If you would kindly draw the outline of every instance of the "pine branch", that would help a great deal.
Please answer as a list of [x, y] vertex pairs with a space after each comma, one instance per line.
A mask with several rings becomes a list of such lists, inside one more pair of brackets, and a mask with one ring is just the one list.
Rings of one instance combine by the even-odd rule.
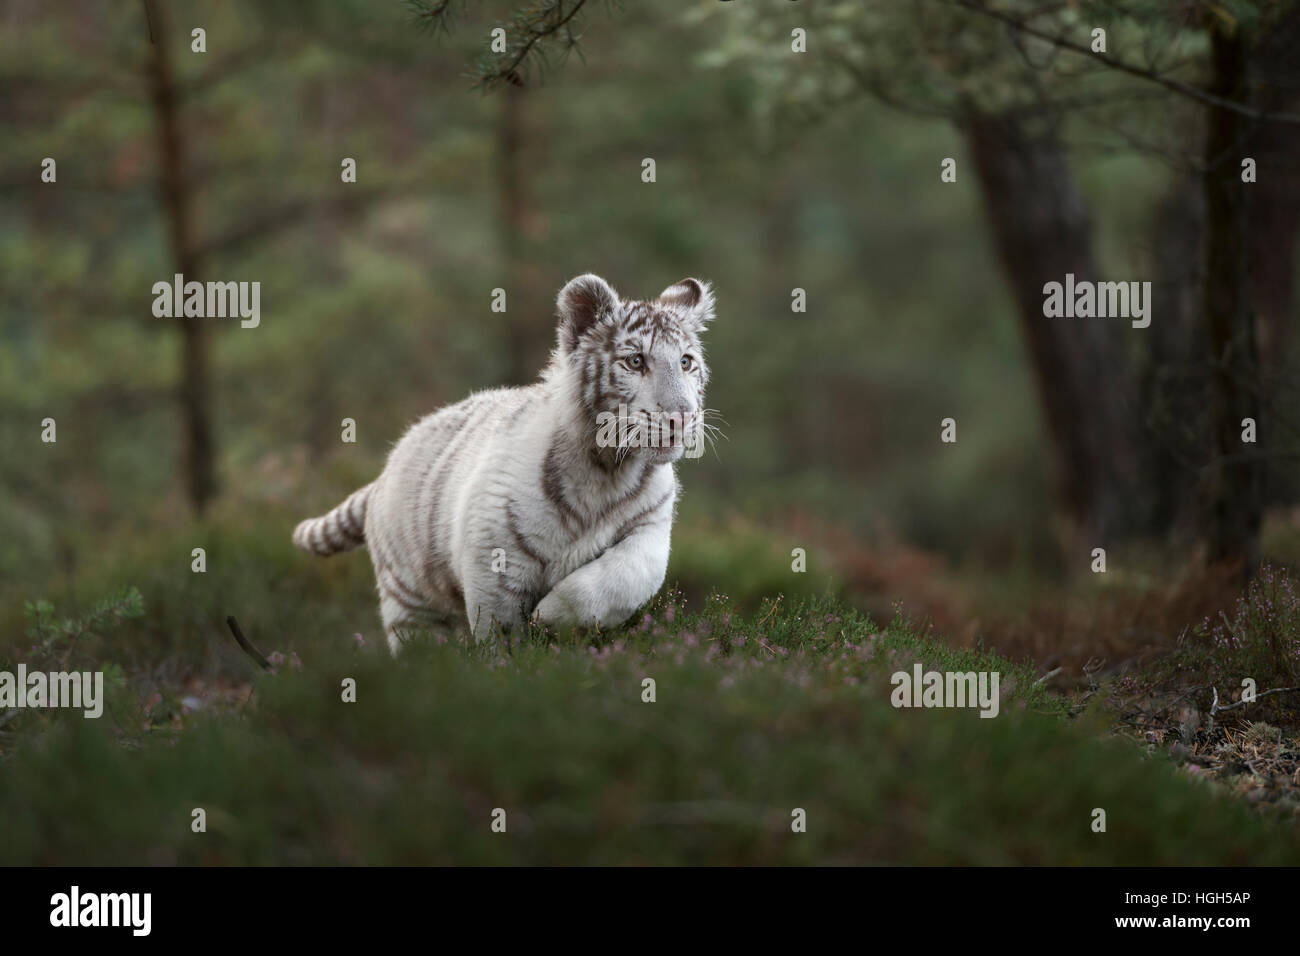
[[573, 34], [571, 24], [589, 0], [568, 0], [568, 12], [564, 0], [544, 0], [529, 8], [525, 8], [515, 13], [507, 30], [507, 51], [503, 54], [481, 58], [479, 62], [479, 78], [481, 87], [491, 88], [503, 82], [522, 85], [521, 74], [527, 71], [530, 58], [539, 59], [545, 64], [544, 42], [563, 32], [566, 52], [577, 46], [577, 37]]
[[1217, 95], [1144, 67], [1129, 63], [1109, 54], [1094, 52], [1087, 46], [1040, 29], [1009, 13], [992, 8], [977, 0], [948, 0], [954, 5], [1002, 23], [1019, 33], [1045, 41], [1059, 48], [1091, 58], [1112, 69], [1158, 85], [1174, 93], [1202, 104], [1227, 110], [1257, 121], [1294, 125], [1300, 125], [1300, 114], [1268, 112]]
[[[504, 27], [506, 34], [506, 48], [503, 52], [486, 54], [478, 58], [475, 67], [477, 86], [488, 91], [504, 83], [519, 86], [524, 85], [529, 74], [540, 73], [548, 64], [548, 49], [559, 45], [562, 57], [579, 48], [580, 34], [576, 33], [578, 15], [591, 0], [534, 0], [517, 9]], [[456, 0], [407, 0], [407, 5], [413, 12], [413, 19], [423, 28], [443, 33], [449, 33], [452, 19], [459, 12]]]

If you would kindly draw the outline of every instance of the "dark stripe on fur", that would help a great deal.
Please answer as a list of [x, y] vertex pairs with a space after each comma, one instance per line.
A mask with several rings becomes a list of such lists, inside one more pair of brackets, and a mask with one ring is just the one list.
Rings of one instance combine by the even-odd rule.
[[610, 515], [643, 493], [653, 475], [655, 467], [642, 458], [642, 472], [633, 489], [625, 493], [620, 497], [603, 508], [592, 524], [598, 524], [602, 522]]
[[511, 504], [507, 501], [506, 508], [506, 513], [508, 529], [513, 537], [516, 548], [526, 556], [544, 567], [546, 561], [528, 545], [520, 529]]
[[411, 604], [398, 592], [390, 589], [381, 582], [380, 587], [382, 598], [387, 598], [400, 606], [405, 610], [418, 613], [425, 611], [425, 607], [421, 604]]
[[389, 564], [376, 562], [376, 575], [382, 585], [397, 593], [406, 601], [420, 607], [427, 607], [428, 603], [425, 598], [412, 588], [397, 575]]
[[395, 588], [400, 589], [408, 600], [416, 601], [422, 605], [427, 605], [427, 600], [417, 587], [406, 580], [396, 572], [394, 564], [385, 546], [385, 542], [377, 540], [370, 543], [377, 575], [387, 574], [392, 581]]
[[581, 516], [568, 502], [564, 495], [561, 479], [562, 471], [556, 460], [556, 448], [552, 446], [545, 457], [542, 468], [542, 487], [544, 494], [559, 514], [566, 527], [572, 522], [581, 526]]
[[611, 543], [611, 547], [622, 541], [641, 526], [653, 523], [645, 520], [656, 512], [673, 497], [675, 489], [671, 489], [655, 503], [639, 512], [623, 523], [616, 532]]

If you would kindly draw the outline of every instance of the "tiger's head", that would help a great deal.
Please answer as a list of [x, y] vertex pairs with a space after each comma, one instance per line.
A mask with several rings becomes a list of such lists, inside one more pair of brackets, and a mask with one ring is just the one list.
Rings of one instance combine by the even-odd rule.
[[699, 336], [714, 315], [714, 299], [708, 284], [689, 277], [669, 286], [655, 300], [622, 301], [610, 285], [596, 275], [586, 274], [570, 280], [559, 293], [556, 360], [570, 381], [573, 395], [595, 430], [597, 448], [607, 451], [616, 463], [634, 455], [658, 463], [674, 462], [688, 453], [695, 458], [702, 449], [706, 430], [703, 400], [709, 374]]

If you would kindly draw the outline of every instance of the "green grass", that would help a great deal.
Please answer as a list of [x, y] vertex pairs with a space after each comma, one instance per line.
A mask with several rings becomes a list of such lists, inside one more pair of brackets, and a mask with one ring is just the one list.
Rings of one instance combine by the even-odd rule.
[[[647, 615], [612, 633], [531, 634], [474, 648], [425, 636], [394, 663], [373, 639], [360, 646], [349, 623], [362, 599], [347, 588], [354, 572], [320, 566], [291, 583], [223, 582], [222, 594], [243, 599], [252, 640], [296, 662], [262, 675], [206, 619], [215, 602], [187, 617], [179, 608], [205, 591], [171, 593], [184, 576], [144, 586], [144, 614], [71, 615], [84, 632], [71, 652], [74, 667], [111, 661], [109, 706], [99, 722], [61, 711], [22, 712], [0, 731], [0, 864], [532, 863], [617, 864], [1297, 864], [1300, 847], [1294, 825], [1265, 818], [1121, 740], [1102, 740], [1094, 723], [1067, 721], [1064, 703], [1035, 686], [1032, 670], [980, 650], [954, 650], [904, 618], [882, 628], [829, 598], [776, 601], [746, 617], [719, 596], [691, 614], [669, 593]], [[974, 710], [898, 710], [889, 705], [890, 674], [920, 660], [928, 670], [999, 670], [1003, 697], [1000, 717], [982, 720]], [[9, 659], [42, 665], [65, 654], [56, 617], [43, 609], [44, 629], [2, 650]], [[341, 575], [339, 606], [314, 593], [322, 575]], [[186, 660], [207, 682], [188, 685], [178, 676]], [[1094, 807], [1107, 811], [1106, 833], [1091, 831]], [[280, 628], [249, 625], [281, 607]], [[191, 832], [193, 809], [206, 811], [207, 833]], [[356, 703], [342, 702], [344, 678], [356, 680]], [[506, 834], [490, 829], [495, 808], [506, 811]], [[806, 811], [807, 831], [790, 829], [794, 809]], [[655, 680], [656, 701], [643, 702], [643, 679]], [[197, 710], [181, 705], [185, 693], [205, 701]], [[177, 632], [162, 642], [159, 617]]]

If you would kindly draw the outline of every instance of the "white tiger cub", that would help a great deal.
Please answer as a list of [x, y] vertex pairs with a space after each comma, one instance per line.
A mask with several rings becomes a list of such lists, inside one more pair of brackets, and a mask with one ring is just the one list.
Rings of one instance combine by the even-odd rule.
[[[402, 644], [401, 631], [427, 618], [466, 622], [477, 640], [487, 637], [494, 623], [513, 626], [529, 616], [546, 624], [618, 625], [659, 590], [665, 579], [678, 484], [673, 463], [703, 441], [703, 393], [709, 376], [699, 336], [715, 312], [710, 286], [690, 277], [670, 286], [655, 300], [623, 302], [602, 278], [588, 273], [569, 281], [558, 295], [557, 346], [538, 384], [476, 393], [415, 423], [394, 448], [381, 475], [326, 515], [299, 523], [292, 536], [296, 546], [323, 556], [366, 545], [371, 553], [388, 644], [395, 653]], [[630, 428], [600, 428], [622, 412]]]

